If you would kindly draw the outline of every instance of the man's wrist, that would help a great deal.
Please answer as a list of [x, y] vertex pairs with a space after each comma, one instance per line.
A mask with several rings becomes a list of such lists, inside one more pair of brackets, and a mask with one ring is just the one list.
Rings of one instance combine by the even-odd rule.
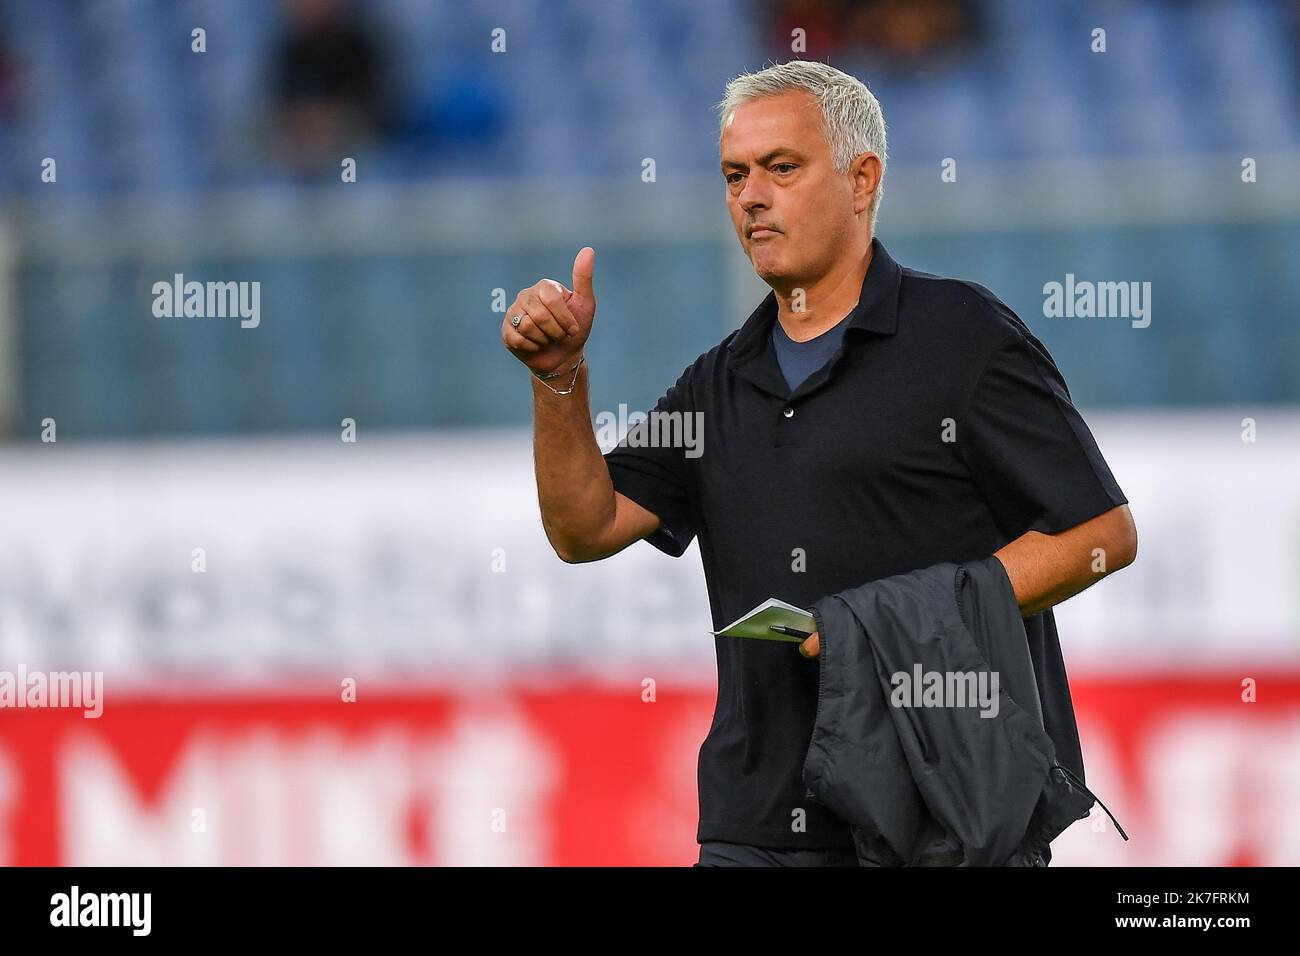
[[[540, 386], [557, 395], [569, 395], [576, 389], [581, 368], [585, 363], [585, 356], [580, 356], [578, 362], [570, 368], [557, 370], [552, 373], [540, 375], [530, 370]], [[562, 382], [567, 382], [567, 387], [557, 388], [547, 380], [557, 378]]]
[[585, 355], [579, 354], [577, 362], [573, 365], [547, 373], [540, 374], [530, 368], [531, 374], [537, 379], [545, 381], [571, 374], [582, 364], [585, 359]]

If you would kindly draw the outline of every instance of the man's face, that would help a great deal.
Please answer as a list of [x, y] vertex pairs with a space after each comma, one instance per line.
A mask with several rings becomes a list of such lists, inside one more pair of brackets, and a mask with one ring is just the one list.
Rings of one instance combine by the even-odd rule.
[[854, 210], [852, 176], [835, 172], [829, 147], [822, 129], [818, 105], [811, 93], [799, 90], [746, 102], [736, 110], [720, 141], [721, 169], [726, 182], [728, 208], [740, 242], [759, 276], [774, 285], [793, 283], [824, 274], [844, 250], [844, 243], [859, 226]]

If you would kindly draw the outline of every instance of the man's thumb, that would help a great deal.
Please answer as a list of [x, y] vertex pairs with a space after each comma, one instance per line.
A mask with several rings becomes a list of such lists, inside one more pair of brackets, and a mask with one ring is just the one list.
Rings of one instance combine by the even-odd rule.
[[574, 292], [590, 302], [595, 302], [593, 282], [595, 251], [592, 247], [583, 247], [576, 256], [573, 267], [572, 285]]

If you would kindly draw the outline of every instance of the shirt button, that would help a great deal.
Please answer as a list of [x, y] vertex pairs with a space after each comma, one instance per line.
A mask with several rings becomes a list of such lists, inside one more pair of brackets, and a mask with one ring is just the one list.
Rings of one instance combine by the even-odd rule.
[[783, 411], [784, 417], [789, 418], [794, 415], [794, 411], [793, 407], [787, 406]]

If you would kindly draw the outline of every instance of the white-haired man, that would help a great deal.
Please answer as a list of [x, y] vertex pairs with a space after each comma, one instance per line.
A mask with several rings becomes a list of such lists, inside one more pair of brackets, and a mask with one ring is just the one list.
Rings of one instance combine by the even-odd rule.
[[[703, 415], [703, 455], [629, 437], [603, 457], [593, 435], [583, 351], [595, 313], [592, 248], [578, 252], [571, 289], [547, 279], [519, 293], [502, 326], [503, 344], [533, 372], [536, 477], [544, 529], [557, 554], [568, 563], [600, 560], [643, 538], [676, 557], [698, 536], [715, 630], [774, 595], [802, 607], [846, 588], [942, 562], [997, 556], [1005, 566], [1024, 619], [1036, 675], [1046, 688], [1044, 722], [1062, 763], [1082, 777], [1082, 759], [1051, 607], [1135, 559], [1137, 534], [1126, 501], [1077, 410], [1051, 357], [1015, 314], [984, 287], [899, 267], [873, 233], [886, 159], [886, 128], [877, 100], [861, 82], [825, 64], [795, 60], [733, 79], [721, 103], [720, 157], [728, 210], [743, 250], [772, 291], [742, 326], [687, 367], [654, 411]], [[852, 865], [856, 859], [848, 824], [808, 798], [800, 776], [817, 708], [819, 634], [798, 645], [716, 637], [719, 686], [715, 716], [698, 758], [700, 865]]]

